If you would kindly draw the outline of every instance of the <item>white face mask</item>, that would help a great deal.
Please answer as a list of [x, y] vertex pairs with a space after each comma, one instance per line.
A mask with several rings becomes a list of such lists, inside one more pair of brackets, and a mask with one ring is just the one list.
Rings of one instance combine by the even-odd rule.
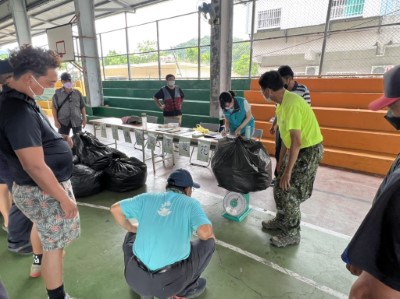
[[170, 80], [169, 82], [168, 80], [168, 86], [173, 87], [175, 85], [175, 81], [174, 80]]
[[56, 89], [54, 88], [44, 88], [44, 91], [42, 95], [35, 95], [35, 100], [51, 100], [55, 93]]
[[42, 94], [40, 95], [35, 94], [30, 86], [29, 87], [30, 91], [33, 93], [35, 101], [36, 100], [51, 100], [53, 96], [55, 93], [55, 88], [44, 88], [32, 75], [32, 77], [35, 81], [43, 90]]

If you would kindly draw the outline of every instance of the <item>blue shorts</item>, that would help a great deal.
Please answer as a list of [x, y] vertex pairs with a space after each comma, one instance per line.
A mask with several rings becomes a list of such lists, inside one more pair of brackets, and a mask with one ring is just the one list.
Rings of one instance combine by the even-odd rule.
[[0, 154], [0, 184], [7, 184], [8, 187], [11, 193], [11, 191], [13, 182], [13, 178], [7, 162], [4, 158], [4, 156]]

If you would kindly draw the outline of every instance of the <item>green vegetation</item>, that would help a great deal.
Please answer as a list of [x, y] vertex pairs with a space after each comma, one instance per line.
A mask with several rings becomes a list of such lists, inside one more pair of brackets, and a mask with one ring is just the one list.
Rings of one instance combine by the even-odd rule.
[[[250, 42], [237, 39], [235, 39], [233, 44], [232, 53], [232, 68], [234, 73], [241, 76], [247, 76], [249, 71], [250, 59]], [[173, 55], [178, 62], [198, 63], [198, 43], [197, 39], [193, 39], [177, 45], [174, 50], [166, 50], [160, 51], [160, 57]], [[156, 41], [151, 41], [149, 40], [139, 44], [137, 50], [133, 51], [139, 54], [129, 54], [130, 64], [135, 64], [157, 62], [158, 58]], [[127, 55], [119, 53], [112, 49], [104, 58], [104, 65], [127, 65]], [[210, 61], [210, 36], [206, 36], [200, 39], [200, 63], [203, 65], [209, 65]], [[257, 74], [258, 68], [258, 64], [253, 64], [252, 71], [252, 75]]]

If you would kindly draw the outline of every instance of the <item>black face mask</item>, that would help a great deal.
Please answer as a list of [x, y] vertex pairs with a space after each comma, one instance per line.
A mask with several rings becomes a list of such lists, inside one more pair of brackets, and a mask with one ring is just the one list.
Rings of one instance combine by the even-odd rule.
[[284, 88], [287, 89], [288, 89], [288, 84], [284, 84]]
[[390, 109], [384, 117], [396, 130], [400, 130], [400, 117], [395, 117]]

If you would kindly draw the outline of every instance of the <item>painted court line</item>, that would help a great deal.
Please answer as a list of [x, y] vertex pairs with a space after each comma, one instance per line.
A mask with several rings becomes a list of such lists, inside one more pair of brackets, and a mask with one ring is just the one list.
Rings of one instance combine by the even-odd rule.
[[[301, 221], [301, 225], [308, 228], [333, 236], [346, 240], [351, 240], [351, 236], [350, 236], [330, 230], [322, 227], [305, 222]], [[256, 211], [270, 215], [274, 217], [275, 217], [276, 213], [262, 208], [250, 205], [251, 208]], [[225, 197], [210, 192], [196, 189], [195, 193], [202, 193], [205, 195], [216, 197], [221, 199], [221, 207], [222, 205], [222, 199]]]
[[[347, 240], [351, 240], [351, 237], [347, 235], [340, 233], [321, 227], [308, 223], [301, 221], [301, 225], [305, 227], [331, 235], [337, 237]], [[276, 216], [276, 212], [274, 212], [250, 205], [251, 208], [260, 212], [270, 215], [274, 217]]]
[[[303, 276], [297, 273], [286, 268], [280, 266], [266, 259], [244, 250], [240, 248], [224, 242], [220, 240], [215, 241], [218, 245], [233, 251], [237, 253], [245, 256], [253, 260], [271, 268], [282, 273], [311, 286], [319, 290], [332, 296], [337, 298], [344, 299], [348, 298], [348, 296], [340, 292], [334, 290], [326, 286], [319, 284], [313, 280]], [[78, 205], [93, 208], [105, 210], [109, 211], [109, 207], [87, 203], [77, 202]]]
[[104, 206], [91, 204], [87, 203], [77, 202], [78, 205], [83, 206], [95, 208], [109, 211], [110, 207], [106, 207]]
[[295, 272], [288, 269], [282, 267], [272, 262], [258, 256], [242, 249], [232, 245], [219, 240], [217, 240], [216, 243], [221, 246], [231, 250], [235, 252], [245, 256], [257, 262], [261, 263], [293, 278], [311, 286], [323, 292], [333, 296], [337, 298], [344, 299], [348, 298], [348, 296], [340, 292], [334, 290], [326, 286], [319, 284], [313, 280], [303, 276]]

